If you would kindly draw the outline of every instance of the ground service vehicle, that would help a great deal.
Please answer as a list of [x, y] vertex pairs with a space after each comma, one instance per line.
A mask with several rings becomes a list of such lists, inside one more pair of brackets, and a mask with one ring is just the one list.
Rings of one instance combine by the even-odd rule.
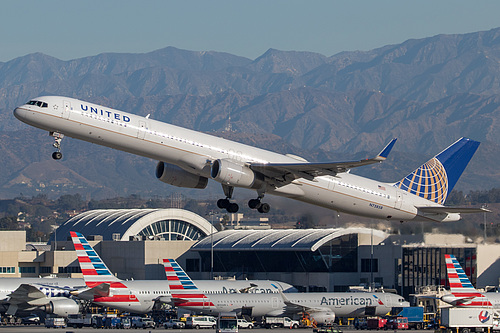
[[185, 323], [177, 319], [169, 319], [168, 321], [164, 322], [164, 328], [169, 329], [178, 329], [185, 328]]
[[45, 327], [50, 328], [64, 328], [66, 327], [66, 323], [64, 318], [59, 318], [55, 317], [57, 318], [46, 318], [45, 321]]
[[92, 317], [90, 316], [84, 316], [80, 314], [70, 314], [68, 317], [67, 322], [67, 326], [70, 327], [77, 328], [88, 327], [92, 326]]
[[218, 317], [216, 333], [238, 333], [238, 320], [237, 316], [235, 312], [221, 312]]
[[265, 317], [264, 322], [264, 327], [269, 328], [294, 328], [294, 329], [299, 327], [299, 322], [295, 320], [292, 320], [288, 317]]
[[423, 307], [406, 307], [404, 308], [394, 308], [391, 312], [391, 316], [400, 317], [406, 317], [408, 321], [408, 329], [415, 329], [419, 330], [425, 328], [424, 315], [424, 311]]
[[493, 329], [493, 315], [494, 313], [492, 308], [468, 308], [464, 307], [460, 308], [457, 307], [453, 308], [445, 308], [441, 310], [441, 327], [447, 329], [452, 329], [461, 333], [479, 332], [488, 331]]
[[132, 323], [131, 324], [132, 328], [155, 328], [155, 323], [151, 318], [147, 318], [137, 317], [132, 319]]
[[40, 325], [40, 317], [36, 314], [30, 314], [29, 316], [25, 317], [22, 318], [21, 321], [22, 324], [27, 325], [33, 324], [36, 325]]
[[387, 319], [376, 317], [371, 317], [367, 319], [367, 329], [373, 330], [373, 329], [377, 330], [384, 329], [387, 323]]
[[337, 324], [331, 324], [333, 325], [328, 325], [313, 329], [313, 333], [343, 333], [343, 332]]
[[191, 316], [186, 318], [186, 328], [193, 328], [197, 329], [202, 328], [213, 328], [215, 329], [217, 324], [217, 320], [212, 316]]
[[252, 322], [248, 322], [246, 319], [242, 318], [237, 320], [238, 326], [238, 328], [245, 328], [252, 329], [254, 325], [253, 324]]
[[408, 322], [408, 318], [404, 317], [397, 317], [387, 321], [386, 327], [387, 329], [400, 330], [405, 330], [409, 329]]

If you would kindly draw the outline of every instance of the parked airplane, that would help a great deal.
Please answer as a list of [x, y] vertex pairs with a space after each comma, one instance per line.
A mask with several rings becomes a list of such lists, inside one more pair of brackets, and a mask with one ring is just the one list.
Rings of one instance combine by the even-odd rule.
[[450, 287], [450, 294], [445, 295], [440, 298], [443, 301], [456, 307], [492, 307], [496, 309], [500, 309], [500, 293], [481, 293], [475, 289], [463, 269], [454, 255], [445, 254], [445, 260], [447, 269], [448, 279]]
[[223, 312], [235, 312], [240, 315], [247, 315], [252, 317], [292, 315], [306, 312], [319, 324], [333, 323], [335, 316], [350, 317], [383, 315], [391, 311], [392, 307], [406, 307], [410, 305], [401, 296], [389, 293], [379, 293], [357, 292], [337, 293], [327, 292], [319, 293], [255, 294], [219, 294], [207, 295], [200, 290], [174, 259], [167, 259], [166, 271], [170, 285], [172, 301], [175, 306], [200, 313], [215, 314]]
[[37, 310], [41, 310], [47, 313], [65, 317], [71, 314], [78, 314], [80, 310], [80, 302], [71, 298], [70, 291], [74, 291], [85, 287], [83, 279], [59, 278], [0, 278], [0, 312], [10, 315], [15, 315], [18, 311], [23, 312]]
[[283, 155], [168, 124], [121, 111], [67, 97], [53, 96], [37, 97], [14, 110], [15, 117], [28, 124], [48, 131], [55, 138], [53, 159], [61, 159], [61, 141], [64, 135], [158, 160], [156, 175], [159, 180], [171, 185], [188, 188], [206, 188], [209, 178], [221, 183], [226, 198], [217, 201], [218, 207], [233, 213], [239, 210], [238, 204], [229, 201], [233, 196], [234, 186], [256, 190], [257, 198], [249, 200], [248, 206], [266, 214], [270, 209], [269, 204], [261, 202], [266, 193], [287, 197], [341, 212], [375, 218], [404, 221], [458, 221], [461, 213], [486, 211], [482, 209], [444, 207], [443, 204], [478, 147], [480, 143], [470, 139], [462, 138], [407, 176], [394, 184], [380, 182], [351, 174], [348, 169], [380, 162], [386, 159], [396, 140], [392, 140], [376, 157], [359, 161], [312, 163], [293, 155]]
[[[170, 283], [166, 280], [138, 280], [124, 281], [113, 275], [99, 256], [93, 249], [84, 236], [80, 233], [71, 231], [71, 236], [87, 288], [75, 291], [71, 294], [83, 299], [88, 300], [99, 305], [135, 313], [146, 313], [152, 310], [155, 301], [171, 303]], [[250, 288], [257, 288], [264, 293], [268, 292], [272, 293], [281, 292], [287, 289], [294, 288], [290, 285], [282, 282], [266, 280], [200, 280], [196, 282], [209, 294], [215, 294], [230, 290], [245, 291]], [[264, 295], [259, 293], [255, 295]]]

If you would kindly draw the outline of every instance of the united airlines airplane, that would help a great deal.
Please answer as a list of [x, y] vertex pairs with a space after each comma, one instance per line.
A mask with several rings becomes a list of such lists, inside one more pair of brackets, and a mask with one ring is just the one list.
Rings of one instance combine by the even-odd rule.
[[[77, 232], [71, 232], [71, 236], [87, 288], [75, 290], [70, 293], [81, 299], [88, 300], [101, 306], [105, 306], [124, 311], [136, 313], [147, 313], [151, 311], [156, 301], [164, 303], [171, 303], [170, 283], [165, 276], [165, 280], [138, 280], [124, 281], [114, 276], [83, 235]], [[268, 293], [278, 293], [294, 288], [286, 283], [267, 280], [198, 280], [197, 284], [208, 294], [216, 294], [231, 293], [231, 289], [240, 294], [250, 294], [258, 296]]]
[[393, 307], [408, 307], [409, 303], [405, 301], [403, 297], [392, 293], [348, 292], [296, 293], [264, 294], [219, 294], [207, 295], [203, 293], [176, 262], [172, 259], [167, 259], [165, 267], [170, 285], [172, 301], [175, 306], [200, 313], [213, 314], [224, 312], [235, 312], [239, 315], [247, 315], [251, 317], [293, 315], [307, 312], [317, 324], [332, 324], [336, 316], [346, 317], [377, 316], [384, 315], [391, 311]]
[[442, 206], [478, 147], [480, 143], [463, 137], [397, 183], [385, 183], [354, 175], [348, 171], [352, 168], [377, 163], [386, 159], [396, 140], [395, 138], [374, 158], [358, 161], [312, 163], [293, 155], [283, 155], [158, 121], [102, 106], [67, 97], [53, 96], [37, 97], [14, 110], [15, 117], [28, 124], [48, 131], [54, 138], [54, 159], [61, 159], [61, 141], [65, 135], [157, 160], [156, 175], [160, 181], [179, 187], [204, 189], [210, 178], [221, 183], [225, 196], [217, 201], [218, 207], [232, 213], [237, 212], [240, 207], [232, 201], [234, 187], [254, 189], [258, 196], [247, 203], [250, 208], [266, 214], [270, 209], [270, 205], [261, 201], [266, 193], [286, 197], [346, 213], [374, 218], [403, 221], [458, 221], [461, 213], [486, 211], [479, 209]]

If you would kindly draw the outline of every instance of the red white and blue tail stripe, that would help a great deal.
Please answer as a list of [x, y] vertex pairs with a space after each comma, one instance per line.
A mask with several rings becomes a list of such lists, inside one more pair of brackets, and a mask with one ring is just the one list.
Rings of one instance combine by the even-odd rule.
[[[136, 296], [126, 291], [128, 288], [115, 276], [111, 272], [83, 235], [78, 232], [70, 231], [71, 236], [86, 285], [92, 290], [95, 295], [93, 295], [95, 302], [138, 302]], [[102, 284], [109, 284], [108, 292], [103, 293], [102, 290], [106, 290]]]
[[170, 290], [171, 290], [171, 296], [175, 306], [187, 308], [193, 307], [196, 308], [205, 307], [203, 308], [213, 307], [214, 305], [204, 293], [200, 291], [191, 279], [185, 272], [175, 259], [164, 259], [163, 261], [166, 275]]
[[70, 233], [84, 278], [85, 282], [102, 282], [121, 281], [113, 275], [96, 252], [94, 250], [83, 235], [77, 232], [71, 231]]
[[449, 255], [445, 254], [445, 260], [447, 269], [448, 279], [450, 287], [450, 290], [455, 299], [454, 300], [453, 305], [460, 306], [469, 306], [467, 307], [482, 306], [491, 307], [492, 305], [488, 298], [484, 295], [476, 290], [470, 281], [465, 272], [454, 255]]

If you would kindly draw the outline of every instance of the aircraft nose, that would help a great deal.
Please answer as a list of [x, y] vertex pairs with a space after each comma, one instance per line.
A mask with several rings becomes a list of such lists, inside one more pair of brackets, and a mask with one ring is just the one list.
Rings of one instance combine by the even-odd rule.
[[15, 117], [20, 120], [23, 121], [21, 120], [25, 119], [26, 114], [26, 110], [23, 109], [19, 107], [16, 107], [13, 112]]

